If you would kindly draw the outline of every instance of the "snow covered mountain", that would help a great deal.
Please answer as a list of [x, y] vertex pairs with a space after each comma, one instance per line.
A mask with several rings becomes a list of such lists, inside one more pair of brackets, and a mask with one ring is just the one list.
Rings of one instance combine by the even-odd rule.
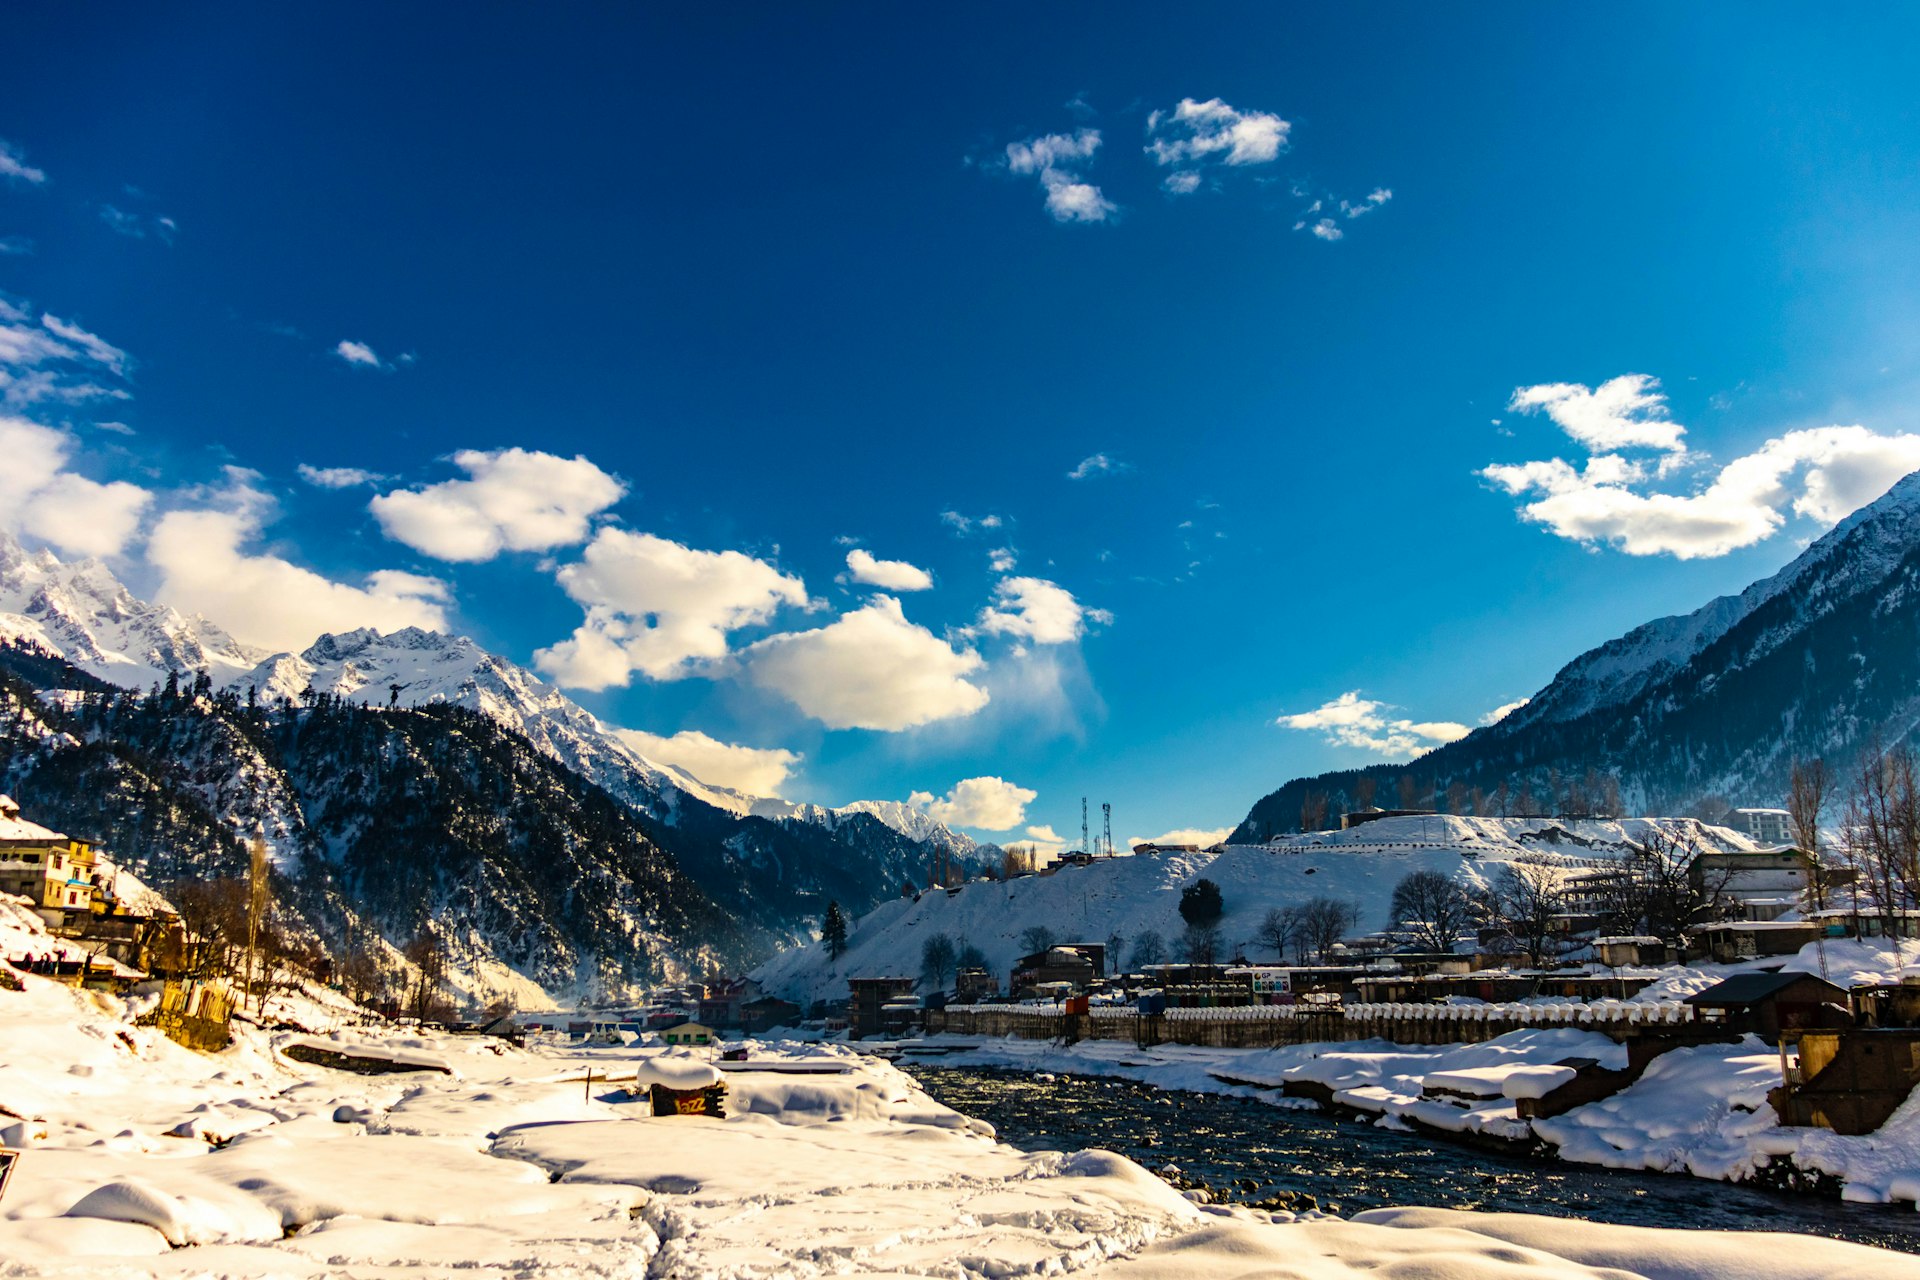
[[[370, 630], [322, 636], [302, 652], [273, 654], [241, 644], [209, 620], [139, 600], [98, 560], [63, 563], [46, 551], [32, 552], [0, 533], [0, 645], [57, 658], [111, 685], [143, 690], [165, 683], [169, 674], [206, 674], [214, 688], [270, 703], [300, 703], [321, 694], [374, 707], [457, 707], [481, 713], [525, 740], [540, 753], [601, 788], [647, 820], [654, 837], [713, 895], [774, 936], [801, 937], [832, 898], [848, 910], [864, 910], [908, 884], [924, 882], [938, 852], [966, 860], [979, 852], [973, 841], [903, 802], [865, 800], [836, 808], [740, 794], [643, 755], [621, 734], [537, 676], [463, 637], [409, 628], [386, 635]], [[236, 821], [283, 831], [293, 819], [262, 810], [246, 773], [216, 803]]]
[[1870, 744], [1913, 741], [1920, 722], [1920, 473], [1914, 474], [1828, 532], [1780, 571], [1736, 595], [1715, 599], [1692, 614], [1656, 620], [1574, 659], [1522, 709], [1408, 765], [1386, 765], [1295, 780], [1256, 803], [1234, 838], [1245, 839], [1296, 829], [1306, 793], [1328, 793], [1337, 808], [1363, 774], [1374, 777], [1384, 798], [1402, 773], [1414, 774], [1420, 791], [1444, 794], [1448, 787], [1529, 789], [1542, 805], [1561, 804], [1565, 783], [1593, 773], [1616, 780], [1627, 812], [1728, 803], [1778, 805], [1793, 758], [1820, 756], [1844, 772]]
[[249, 671], [268, 657], [266, 652], [242, 644], [209, 620], [135, 598], [104, 564], [93, 558], [65, 564], [48, 551], [29, 551], [9, 534], [0, 530], [0, 643], [12, 643], [57, 656], [113, 685], [144, 689], [163, 682], [169, 672], [206, 671], [219, 684]]

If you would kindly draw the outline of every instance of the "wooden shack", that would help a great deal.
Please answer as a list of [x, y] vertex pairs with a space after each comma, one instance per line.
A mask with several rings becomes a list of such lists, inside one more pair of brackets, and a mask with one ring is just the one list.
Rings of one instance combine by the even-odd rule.
[[1757, 972], [1736, 975], [1685, 999], [1703, 1023], [1723, 1023], [1730, 1033], [1756, 1033], [1770, 1043], [1779, 1044], [1782, 1033], [1845, 1027], [1853, 1023], [1847, 990], [1814, 975], [1794, 972]]

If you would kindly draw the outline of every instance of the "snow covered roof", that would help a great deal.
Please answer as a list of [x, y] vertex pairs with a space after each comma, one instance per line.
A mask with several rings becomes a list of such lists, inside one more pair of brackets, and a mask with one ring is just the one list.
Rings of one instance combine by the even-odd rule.
[[65, 838], [62, 834], [20, 817], [20, 807], [10, 796], [0, 795], [0, 840], [21, 841], [57, 840]]

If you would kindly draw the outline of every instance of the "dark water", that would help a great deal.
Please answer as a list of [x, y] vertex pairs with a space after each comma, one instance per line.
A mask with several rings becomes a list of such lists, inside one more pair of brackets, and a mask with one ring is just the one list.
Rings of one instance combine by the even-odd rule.
[[1920, 1214], [1911, 1208], [1842, 1204], [1809, 1196], [1773, 1193], [1683, 1176], [1615, 1171], [1465, 1148], [1314, 1111], [1275, 1107], [1258, 1099], [1159, 1090], [1129, 1081], [1062, 1076], [1046, 1082], [1017, 1074], [946, 1068], [907, 1060], [900, 1062], [936, 1100], [994, 1125], [1004, 1141], [1026, 1150], [1072, 1150], [1096, 1146], [1124, 1154], [1153, 1170], [1172, 1163], [1223, 1201], [1259, 1202], [1280, 1192], [1309, 1193], [1321, 1208], [1345, 1214], [1381, 1207], [1427, 1206], [1536, 1213], [1639, 1226], [1801, 1232], [1920, 1253]]

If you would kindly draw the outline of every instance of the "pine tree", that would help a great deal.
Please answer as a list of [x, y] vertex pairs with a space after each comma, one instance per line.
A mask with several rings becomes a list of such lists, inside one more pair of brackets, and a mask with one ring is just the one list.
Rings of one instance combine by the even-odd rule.
[[823, 921], [821, 935], [830, 959], [836, 960], [844, 953], [846, 946], [847, 928], [836, 899], [835, 901], [830, 901]]

